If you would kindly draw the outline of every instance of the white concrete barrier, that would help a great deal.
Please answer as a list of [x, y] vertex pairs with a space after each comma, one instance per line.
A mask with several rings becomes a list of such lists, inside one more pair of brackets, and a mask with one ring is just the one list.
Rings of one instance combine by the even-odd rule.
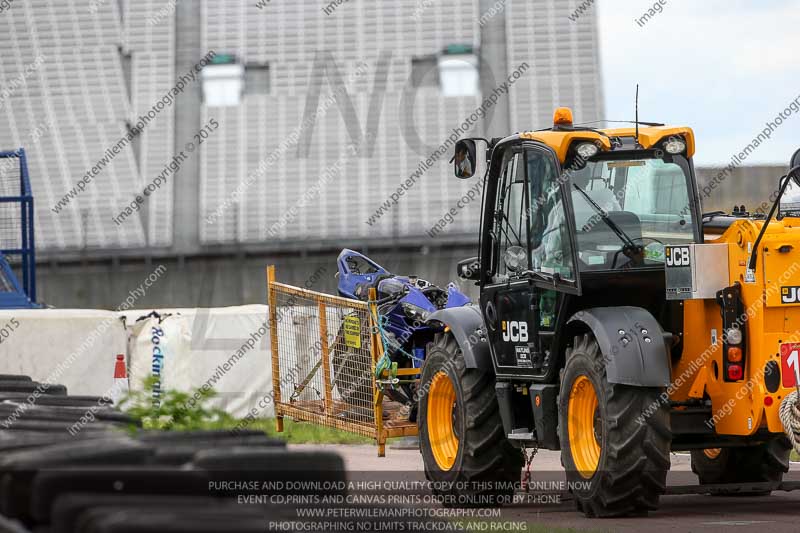
[[199, 388], [213, 388], [218, 396], [211, 404], [223, 408], [232, 415], [243, 418], [256, 407], [259, 417], [273, 416], [271, 366], [266, 305], [250, 305], [237, 307], [157, 310], [157, 316], [149, 316], [150, 310], [130, 311], [124, 312], [130, 337], [128, 353], [129, 359], [129, 376], [132, 388], [141, 390], [143, 379], [151, 374], [157, 376], [160, 388], [187, 391]]
[[0, 373], [29, 375], [36, 381], [66, 385], [70, 394], [87, 395], [106, 395], [112, 387], [116, 354], [127, 354], [127, 333], [119, 314], [115, 312], [99, 310], [44, 309], [40, 310], [0, 310]]
[[[125, 354], [131, 389], [141, 390], [144, 377], [154, 374], [158, 377], [160, 389], [192, 390], [205, 387], [214, 389], [218, 397], [211, 403], [238, 417], [273, 417], [271, 362], [267, 305], [247, 305], [227, 308], [147, 309], [118, 312], [98, 310], [65, 310], [57, 309], [0, 311], [0, 373], [31, 375], [34, 380], [67, 385], [70, 394], [89, 395], [111, 395], [114, 387], [114, 367], [116, 354]], [[298, 306], [284, 312], [284, 320], [317, 320], [315, 309]], [[309, 340], [299, 335], [294, 341], [298, 347], [305, 347]], [[316, 362], [309, 360], [302, 365], [308, 374]], [[328, 324], [332, 332], [338, 331], [339, 323]]]

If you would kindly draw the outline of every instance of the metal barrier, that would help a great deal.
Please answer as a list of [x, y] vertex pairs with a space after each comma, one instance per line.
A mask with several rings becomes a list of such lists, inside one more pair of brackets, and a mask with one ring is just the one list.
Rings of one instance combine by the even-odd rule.
[[[375, 367], [384, 350], [375, 324], [377, 313], [374, 304], [325, 294], [276, 282], [274, 265], [267, 268], [267, 278], [274, 403], [277, 430], [282, 433], [284, 416], [365, 436], [377, 440], [379, 456], [384, 456], [387, 438], [417, 435], [417, 425], [409, 420], [401, 405], [386, 399], [382, 387], [376, 386]], [[375, 300], [373, 288], [369, 300]]]
[[[36, 294], [34, 227], [34, 207], [27, 165], [25, 150], [20, 148], [14, 151], [0, 151], [0, 308], [35, 307]], [[16, 279], [21, 280], [21, 286], [16, 283]]]

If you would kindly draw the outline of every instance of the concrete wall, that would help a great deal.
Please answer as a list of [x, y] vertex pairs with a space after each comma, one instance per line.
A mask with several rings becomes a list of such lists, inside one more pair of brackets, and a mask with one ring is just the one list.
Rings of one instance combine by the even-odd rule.
[[[697, 168], [698, 186], [701, 192], [701, 200], [704, 212], [719, 210], [730, 212], [734, 205], [744, 205], [748, 210], [752, 210], [768, 200], [771, 194], [777, 189], [778, 179], [788, 170], [788, 166], [745, 166], [736, 169], [720, 178], [715, 179], [718, 184], [712, 190], [711, 182], [724, 171], [724, 168]], [[704, 188], [708, 195], [704, 196]]]
[[[136, 308], [195, 307], [214, 307], [266, 303], [266, 279], [265, 269], [268, 264], [276, 264], [278, 281], [303, 286], [308, 282], [311, 289], [335, 294], [336, 284], [335, 280], [337, 249], [315, 254], [299, 255], [274, 255], [214, 257], [155, 258], [150, 261], [136, 260], [122, 262], [114, 261], [96, 261], [80, 263], [39, 265], [38, 278], [40, 301], [58, 307], [114, 309], [160, 265], [164, 264], [165, 269], [158, 279], [136, 302]], [[368, 255], [389, 270], [401, 274], [416, 274], [442, 286], [456, 279], [455, 270], [458, 260], [477, 255], [476, 246], [441, 249], [430, 249], [423, 247], [389, 250], [364, 250]]]

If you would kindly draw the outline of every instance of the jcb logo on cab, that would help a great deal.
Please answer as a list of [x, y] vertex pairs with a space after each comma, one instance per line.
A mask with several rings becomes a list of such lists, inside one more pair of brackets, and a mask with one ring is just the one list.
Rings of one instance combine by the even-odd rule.
[[523, 321], [502, 321], [502, 337], [505, 342], [528, 342], [528, 324]]
[[690, 252], [689, 247], [667, 247], [665, 250], [665, 258], [666, 266], [690, 266]]

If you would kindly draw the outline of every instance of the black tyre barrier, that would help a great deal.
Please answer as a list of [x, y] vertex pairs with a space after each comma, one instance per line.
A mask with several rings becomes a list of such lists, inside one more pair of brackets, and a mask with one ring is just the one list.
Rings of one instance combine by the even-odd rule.
[[264, 533], [267, 529], [269, 521], [292, 519], [286, 511], [256, 509], [243, 510], [241, 505], [219, 509], [208, 510], [202, 509], [176, 509], [154, 508], [132, 509], [128, 507], [89, 509], [81, 515], [76, 525], [76, 531], [84, 533], [218, 533], [223, 531], [227, 533]]
[[[51, 531], [122, 532], [198, 532], [215, 531], [246, 532], [268, 530], [268, 521], [282, 520], [290, 523], [299, 519], [294, 505], [251, 504], [242, 506], [235, 498], [252, 494], [284, 495], [294, 493], [346, 494], [346, 474], [342, 458], [331, 452], [288, 451], [284, 441], [269, 437], [259, 430], [229, 431], [213, 430], [178, 432], [125, 431], [138, 421], [118, 411], [101, 397], [67, 395], [66, 387], [54, 384], [45, 388], [31, 379], [0, 379], [0, 533], [23, 533]], [[327, 488], [280, 490], [280, 483], [273, 483], [272, 488], [247, 490], [235, 483], [250, 480], [260, 482], [311, 482]], [[230, 487], [219, 481], [232, 482]]]
[[71, 440], [37, 448], [21, 450], [4, 454], [0, 459], [0, 472], [37, 469], [59, 466], [103, 464], [141, 464], [154, 453], [154, 447], [128, 437], [123, 434], [96, 439]]
[[[239, 448], [208, 450], [197, 453], [193, 462], [194, 467], [207, 470], [212, 484], [221, 488], [214, 489], [219, 496], [235, 497], [239, 495], [257, 494], [262, 495], [282, 494], [287, 495], [346, 495], [347, 476], [341, 456], [331, 452], [317, 451], [289, 451], [278, 448], [269, 449]], [[227, 481], [242, 484], [255, 483], [258, 488], [250, 489], [226, 489], [224, 485]]]
[[68, 493], [58, 497], [53, 504], [51, 514], [51, 524], [50, 533], [71, 533], [77, 529], [78, 520], [84, 512], [91, 509], [122, 508], [150, 509], [167, 508], [186, 508], [191, 509], [208, 508], [212, 509], [226, 504], [225, 500], [221, 500], [213, 497], [193, 496], [145, 495], [81, 493]]
[[223, 440], [226, 441], [233, 437], [251, 437], [256, 438], [269, 439], [263, 432], [255, 430], [245, 430], [236, 432], [225, 430], [203, 430], [181, 431], [165, 431], [144, 430], [137, 432], [136, 437], [143, 442], [172, 443], [190, 443], [197, 442], [201, 440], [211, 442]]
[[66, 431], [20, 431], [0, 430], [0, 452], [6, 452], [23, 449], [30, 449], [62, 442], [71, 442], [77, 439], [89, 439], [106, 438], [110, 436], [118, 436], [120, 431], [96, 431], [82, 432], [74, 436]]
[[177, 495], [208, 495], [208, 474], [202, 471], [176, 468], [168, 469], [161, 467], [132, 466], [128, 467], [118, 466], [103, 467], [92, 466], [80, 468], [68, 468], [41, 471], [34, 477], [31, 487], [31, 495], [30, 512], [32, 519], [40, 523], [48, 523], [50, 519], [50, 511], [55, 500], [62, 495], [75, 492], [88, 492], [100, 494]]
[[29, 529], [25, 528], [19, 521], [0, 516], [0, 533], [31, 533]]
[[264, 472], [295, 472], [299, 474], [320, 475], [337, 479], [345, 473], [344, 463], [341, 457], [336, 453], [324, 451], [288, 451], [281, 449], [255, 449], [251, 447], [236, 447], [228, 449], [205, 450], [198, 453], [193, 462], [196, 467], [211, 470], [235, 470], [246, 464], [250, 470], [260, 470]]
[[190, 463], [199, 452], [220, 448], [225, 449], [235, 447], [271, 448], [285, 449], [285, 441], [269, 438], [265, 434], [260, 435], [238, 436], [230, 436], [216, 439], [202, 438], [193, 442], [169, 442], [161, 444], [156, 441], [146, 441], [157, 446], [155, 454], [151, 459], [152, 464], [169, 465], [177, 465]]
[[102, 406], [112, 406], [112, 400], [98, 396], [72, 395], [68, 396], [58, 394], [54, 395], [47, 392], [34, 397], [30, 393], [18, 392], [7, 392], [0, 391], [0, 402], [19, 404], [28, 404], [32, 403], [39, 406], [64, 406], [81, 407]]
[[58, 384], [45, 384], [34, 381], [20, 380], [0, 380], [0, 392], [23, 392], [32, 393], [38, 390], [40, 394], [63, 395], [67, 395], [67, 390], [66, 386]]
[[29, 519], [31, 484], [37, 473], [44, 469], [67, 467], [106, 465], [132, 465], [143, 464], [154, 451], [152, 447], [121, 435], [104, 439], [76, 440], [30, 449], [7, 453], [0, 460], [0, 512], [7, 517]]
[[132, 417], [114, 409], [108, 406], [44, 406], [37, 403], [32, 406], [28, 404], [17, 404], [6, 402], [0, 404], [0, 420], [13, 416], [18, 420], [64, 421], [82, 427], [89, 424], [93, 420], [98, 420], [126, 425], [139, 424], [137, 420]]
[[[69, 431], [74, 422], [69, 421], [36, 420], [18, 419], [10, 423], [5, 427], [1, 425], [2, 429], [8, 432], [18, 431], [63, 432], [69, 435]], [[121, 425], [114, 423], [102, 421], [95, 421], [95, 422], [80, 426], [78, 431], [75, 434], [86, 432], [106, 431], [114, 429], [120, 429]]]

